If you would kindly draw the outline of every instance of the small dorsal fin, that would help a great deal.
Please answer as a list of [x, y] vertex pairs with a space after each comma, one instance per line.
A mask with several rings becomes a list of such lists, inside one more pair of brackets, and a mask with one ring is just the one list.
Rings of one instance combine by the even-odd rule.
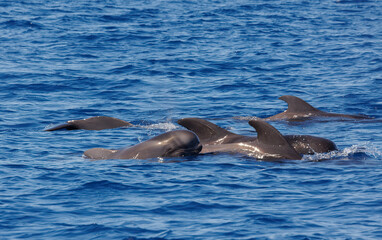
[[279, 131], [269, 124], [262, 120], [250, 120], [249, 124], [256, 129], [258, 135], [257, 140], [259, 144], [259, 147], [263, 148], [263, 152], [264, 151], [269, 154], [277, 154], [281, 158], [299, 160], [297, 159], [301, 159], [301, 155], [293, 148]]
[[279, 98], [279, 99], [284, 101], [288, 104], [288, 108], [286, 111], [286, 112], [297, 113], [302, 113], [316, 111], [320, 111], [303, 100], [297, 97], [289, 95], [285, 95], [280, 97]]
[[216, 142], [227, 137], [229, 137], [238, 136], [238, 135], [228, 131], [206, 120], [197, 118], [184, 118], [177, 121], [180, 125], [195, 133], [198, 137], [200, 141], [202, 144], [206, 144], [214, 142]]

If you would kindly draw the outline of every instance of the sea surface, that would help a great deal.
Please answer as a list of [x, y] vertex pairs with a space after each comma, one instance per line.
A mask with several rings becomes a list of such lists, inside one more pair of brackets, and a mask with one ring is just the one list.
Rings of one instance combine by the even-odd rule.
[[[382, 239], [382, 55], [382, 0], [325, 0], [315, 1], [293, 0], [198, 0], [139, 1], [135, 0], [60, 1], [44, 0], [13, 1], [0, 0], [0, 239], [228, 239]], [[218, 154], [166, 159], [89, 161], [81, 156], [86, 149], [97, 147], [116, 149], [136, 144], [165, 132], [183, 128], [176, 123], [179, 118], [200, 117], [238, 134], [255, 136], [256, 132], [247, 122], [248, 117], [267, 117], [284, 111], [288, 105], [277, 98], [283, 95], [298, 96], [320, 110], [339, 113], [368, 115], [374, 120], [335, 120], [295, 122], [278, 121], [269, 122], [283, 134], [307, 134], [328, 138], [337, 144], [339, 152], [304, 156], [302, 160], [262, 161], [238, 154]], [[48, 132], [43, 129], [71, 120], [88, 118], [93, 116], [111, 116], [131, 122], [135, 127], [92, 131], [85, 130]]]

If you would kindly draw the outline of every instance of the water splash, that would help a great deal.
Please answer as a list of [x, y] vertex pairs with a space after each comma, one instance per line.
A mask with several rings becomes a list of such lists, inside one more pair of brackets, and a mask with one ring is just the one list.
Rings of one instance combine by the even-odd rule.
[[333, 159], [350, 159], [369, 158], [371, 157], [377, 159], [381, 159], [382, 157], [382, 152], [375, 146], [371, 143], [369, 142], [351, 146], [339, 151], [334, 151], [327, 153], [317, 153], [313, 155], [305, 155], [302, 160], [315, 161], [319, 161]]
[[153, 124], [145, 126], [140, 126], [140, 127], [148, 129], [159, 129], [169, 131], [174, 130], [178, 128], [179, 127], [174, 124], [169, 122], [165, 122], [167, 123], [161, 123]]
[[263, 119], [255, 116], [236, 116], [232, 118], [234, 119], [244, 121], [257, 120], [261, 120]]

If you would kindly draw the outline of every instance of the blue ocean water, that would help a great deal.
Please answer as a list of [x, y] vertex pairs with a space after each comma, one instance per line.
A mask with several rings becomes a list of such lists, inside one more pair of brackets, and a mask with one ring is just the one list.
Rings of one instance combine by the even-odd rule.
[[[382, 56], [382, 2], [378, 0], [330, 0], [312, 1], [282, 0], [234, 1], [212, 0], [127, 1], [117, 0], [8, 1], [0, 0], [0, 136], [0, 239], [305, 239], [382, 239], [382, 126], [381, 122]], [[282, 134], [309, 134], [327, 138], [335, 142], [340, 150], [334, 153], [308, 156], [299, 161], [263, 162], [241, 155], [219, 154], [170, 159], [90, 161], [81, 157], [84, 151], [94, 147], [119, 148], [135, 144], [167, 131], [181, 128], [175, 120], [186, 117], [198, 117], [207, 119], [236, 133], [248, 135], [256, 134], [246, 121], [231, 117], [267, 117], [285, 110], [288, 105], [277, 98], [283, 95], [295, 95], [324, 111], [351, 114], [362, 114], [374, 117], [375, 121], [341, 121], [271, 122]], [[113, 116], [133, 123], [139, 127], [91, 131], [68, 131], [46, 132], [45, 128], [74, 119], [81, 119], [97, 115]]]

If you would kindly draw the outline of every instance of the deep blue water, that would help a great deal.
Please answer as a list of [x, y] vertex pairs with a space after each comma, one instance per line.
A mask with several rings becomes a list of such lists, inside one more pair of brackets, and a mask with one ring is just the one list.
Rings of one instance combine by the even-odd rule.
[[[218, 0], [194, 1], [122, 1], [114, 0], [10, 1], [0, 0], [0, 116], [0, 239], [318, 239], [382, 239], [382, 123], [377, 120], [382, 118], [382, 2], [378, 0], [341, 0], [301, 1], [293, 0], [224, 1]], [[181, 129], [175, 120], [186, 117], [205, 118], [236, 133], [254, 135], [255, 131], [245, 121], [231, 118], [251, 116], [267, 117], [285, 110], [288, 105], [276, 98], [283, 95], [295, 95], [324, 111], [373, 116], [377, 121], [345, 121], [271, 122], [282, 134], [309, 134], [327, 138], [335, 142], [341, 150], [330, 154], [306, 156], [300, 161], [264, 162], [240, 155], [220, 154], [171, 159], [90, 161], [81, 157], [84, 151], [94, 147], [119, 148], [135, 144], [169, 130]], [[92, 131], [69, 131], [45, 132], [45, 128], [73, 119], [80, 119], [98, 115], [112, 116], [134, 123], [140, 127]]]

